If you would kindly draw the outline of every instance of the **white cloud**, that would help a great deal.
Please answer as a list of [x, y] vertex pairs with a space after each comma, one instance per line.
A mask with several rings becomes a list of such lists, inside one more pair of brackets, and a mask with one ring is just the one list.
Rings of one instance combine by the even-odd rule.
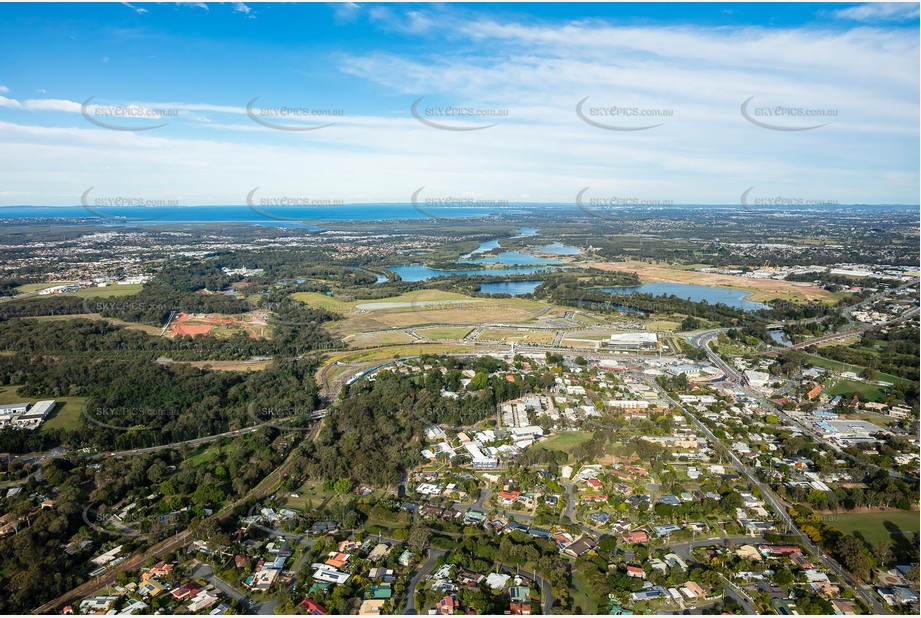
[[121, 2], [121, 4], [133, 10], [137, 13], [139, 14], [143, 14], [148, 13], [148, 10], [142, 7], [137, 7], [133, 5], [128, 2]]
[[835, 17], [857, 21], [866, 22], [889, 21], [903, 21], [911, 19], [917, 20], [921, 14], [921, 6], [916, 2], [874, 2], [837, 10], [832, 13]]
[[234, 12], [242, 13], [248, 15], [251, 13], [252, 9], [243, 2], [233, 2], [233, 8]]
[[29, 99], [23, 102], [23, 108], [27, 110], [36, 111], [52, 111], [76, 113], [81, 113], [81, 104], [76, 102], [62, 99]]
[[[154, 195], [163, 187], [196, 203], [240, 204], [250, 188], [261, 184], [267, 194], [317, 194], [351, 201], [404, 202], [423, 184], [428, 195], [477, 195], [516, 200], [570, 202], [580, 188], [591, 185], [594, 194], [691, 203], [737, 203], [743, 190], [754, 185], [759, 193], [867, 203], [918, 203], [918, 39], [913, 32], [860, 27], [849, 30], [619, 26], [611, 23], [580, 21], [551, 25], [482, 19], [455, 19], [451, 11], [413, 11], [397, 16], [389, 6], [371, 6], [384, 28], [398, 28], [453, 43], [434, 47], [429, 55], [375, 51], [334, 57], [341, 72], [378, 86], [375, 92], [390, 99], [386, 107], [356, 115], [351, 97], [323, 107], [343, 107], [346, 116], [330, 118], [334, 126], [299, 135], [260, 127], [246, 118], [246, 101], [263, 93], [254, 106], [309, 105], [310, 101], [283, 100], [258, 91], [231, 101], [133, 103], [147, 108], [184, 110], [163, 129], [141, 133], [107, 131], [76, 119], [69, 128], [0, 122], [0, 166], [20, 185], [7, 188], [73, 205], [87, 186], [98, 185], [101, 192], [137, 190]], [[437, 131], [411, 118], [409, 105], [424, 94], [427, 104], [509, 109], [509, 116], [488, 130], [469, 133]], [[745, 122], [739, 106], [751, 96], [755, 105], [795, 105], [837, 110], [838, 115], [823, 129], [796, 134], [769, 131]], [[586, 96], [592, 106], [640, 106], [675, 110], [660, 128], [634, 133], [605, 132], [579, 120], [574, 105]], [[80, 104], [58, 99], [27, 100], [0, 99], [0, 106], [75, 112]], [[55, 169], [55, 187], [48, 187], [48, 169]]]
[[[22, 107], [21, 103], [17, 100], [8, 98], [0, 95], [0, 107], [4, 107], [14, 109], [19, 109]], [[6, 90], [3, 91], [6, 92]]]
[[9, 92], [9, 88], [7, 86], [1, 85], [0, 86], [0, 93], [7, 93]]

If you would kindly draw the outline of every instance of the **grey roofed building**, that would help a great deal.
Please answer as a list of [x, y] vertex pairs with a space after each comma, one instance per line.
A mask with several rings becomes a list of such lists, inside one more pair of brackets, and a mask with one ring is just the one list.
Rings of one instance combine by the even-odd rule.
[[325, 534], [334, 533], [339, 530], [339, 524], [333, 521], [315, 521], [310, 528], [310, 533], [315, 534]]
[[665, 524], [667, 525], [657, 526], [653, 528], [653, 529], [657, 536], [661, 537], [681, 530], [681, 526], [673, 524]]

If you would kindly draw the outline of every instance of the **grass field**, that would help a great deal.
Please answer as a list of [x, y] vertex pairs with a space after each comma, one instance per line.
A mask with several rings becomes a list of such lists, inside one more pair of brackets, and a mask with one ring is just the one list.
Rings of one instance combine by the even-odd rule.
[[591, 439], [592, 436], [590, 432], [573, 431], [571, 432], [560, 432], [538, 443], [539, 447], [547, 450], [568, 452]]
[[[143, 284], [125, 284], [121, 285], [112, 285], [104, 287], [92, 287], [84, 288], [74, 293], [60, 294], [64, 296], [74, 296], [84, 298], [101, 297], [99, 298], [120, 297], [134, 295], [141, 291]], [[16, 288], [17, 291], [23, 293], [33, 292], [69, 282], [47, 282], [49, 283], [25, 284]]]
[[676, 266], [662, 265], [653, 265], [643, 262], [600, 262], [592, 265], [599, 269], [618, 272], [634, 272], [639, 276], [642, 283], [658, 282], [686, 283], [706, 286], [738, 289], [752, 292], [745, 300], [760, 302], [777, 299], [793, 302], [811, 302], [815, 301], [832, 303], [848, 295], [839, 293], [833, 293], [812, 284], [769, 279], [754, 279], [722, 274], [702, 273]]
[[593, 326], [598, 325], [602, 325], [608, 323], [603, 319], [590, 314], [582, 313], [575, 313], [572, 318], [574, 321]]
[[[841, 362], [814, 355], [806, 355], [807, 362], [818, 367], [840, 372], [850, 371], [859, 374], [865, 367]], [[910, 380], [882, 372], [875, 372], [874, 377], [878, 380], [890, 382], [894, 384], [899, 383], [906, 383]]]
[[572, 573], [572, 586], [570, 591], [572, 596], [573, 611], [575, 614], [590, 615], [598, 614], [598, 604], [592, 595], [591, 586], [585, 577], [581, 572], [574, 570]]
[[85, 313], [87, 314], [56, 315], [50, 316], [37, 316], [26, 318], [38, 321], [58, 321], [81, 318], [92, 320], [102, 319], [113, 324], [118, 325], [130, 330], [138, 330], [157, 337], [162, 332], [162, 328], [144, 324], [124, 321], [113, 318], [101, 318], [99, 314]]
[[39, 431], [43, 429], [52, 429], [73, 430], [79, 427], [80, 419], [86, 398], [80, 397], [24, 397], [17, 394], [19, 386], [14, 385], [10, 386], [0, 387], [0, 404], [5, 404], [27, 402], [34, 403], [40, 400], [53, 399], [57, 402], [55, 409], [49, 417], [45, 419], [39, 427]]
[[657, 320], [644, 323], [645, 328], [650, 331], [661, 331], [676, 332], [680, 327], [680, 323], [667, 320]]
[[477, 298], [439, 290], [419, 290], [384, 299], [343, 301], [318, 293], [297, 292], [291, 297], [315, 307], [323, 308], [343, 315], [345, 319], [329, 324], [330, 331], [342, 337], [358, 333], [428, 325], [449, 326], [474, 325], [491, 322], [520, 323], [531, 321], [551, 311], [563, 316], [564, 311], [549, 304], [523, 299], [492, 299]]
[[918, 532], [921, 527], [919, 527], [919, 512], [906, 510], [874, 513], [846, 513], [827, 515], [829, 525], [845, 532], [860, 532], [866, 540], [875, 545], [881, 540], [887, 538], [892, 539], [891, 530], [900, 530], [910, 532]]
[[536, 331], [516, 329], [498, 328], [490, 328], [482, 331], [477, 338], [478, 341], [489, 341], [516, 342], [542, 344], [548, 344], [552, 343], [556, 333], [549, 331]]
[[473, 329], [470, 327], [433, 327], [429, 328], [415, 329], [418, 335], [433, 340], [447, 340], [445, 339], [456, 340], [463, 339]]
[[349, 346], [359, 348], [386, 345], [391, 345], [408, 344], [414, 341], [413, 337], [402, 331], [384, 331], [386, 332], [366, 333], [360, 333], [344, 338]]
[[852, 380], [839, 379], [832, 381], [830, 385], [825, 391], [827, 395], [831, 397], [852, 393], [858, 393], [867, 399], [874, 402], [882, 400], [885, 395], [885, 388], [876, 385]]

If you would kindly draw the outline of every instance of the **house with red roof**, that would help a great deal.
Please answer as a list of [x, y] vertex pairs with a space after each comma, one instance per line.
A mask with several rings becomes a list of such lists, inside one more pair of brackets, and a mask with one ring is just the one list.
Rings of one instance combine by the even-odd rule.
[[645, 530], [636, 530], [622, 536], [625, 543], [648, 543], [649, 539], [648, 534]]
[[192, 582], [187, 582], [170, 593], [176, 600], [181, 601], [196, 595], [202, 590]]
[[325, 615], [329, 613], [329, 610], [321, 604], [309, 598], [305, 598], [300, 604], [305, 609], [307, 614], [312, 615]]
[[459, 608], [459, 604], [453, 596], [447, 595], [436, 603], [436, 615], [453, 615]]
[[627, 575], [633, 577], [644, 579], [646, 578], [645, 571], [641, 567], [629, 565], [626, 567]]

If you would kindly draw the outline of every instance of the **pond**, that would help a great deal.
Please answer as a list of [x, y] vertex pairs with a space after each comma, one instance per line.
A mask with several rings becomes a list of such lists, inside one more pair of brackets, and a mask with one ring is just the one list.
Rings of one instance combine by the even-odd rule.
[[508, 294], [514, 296], [533, 293], [537, 286], [544, 282], [541, 280], [531, 280], [527, 281], [509, 281], [486, 283], [480, 284], [480, 293], [487, 294]]
[[533, 247], [534, 250], [539, 252], [560, 255], [578, 255], [581, 253], [579, 249], [575, 247], [564, 245], [558, 242], [555, 242], [549, 245]]

